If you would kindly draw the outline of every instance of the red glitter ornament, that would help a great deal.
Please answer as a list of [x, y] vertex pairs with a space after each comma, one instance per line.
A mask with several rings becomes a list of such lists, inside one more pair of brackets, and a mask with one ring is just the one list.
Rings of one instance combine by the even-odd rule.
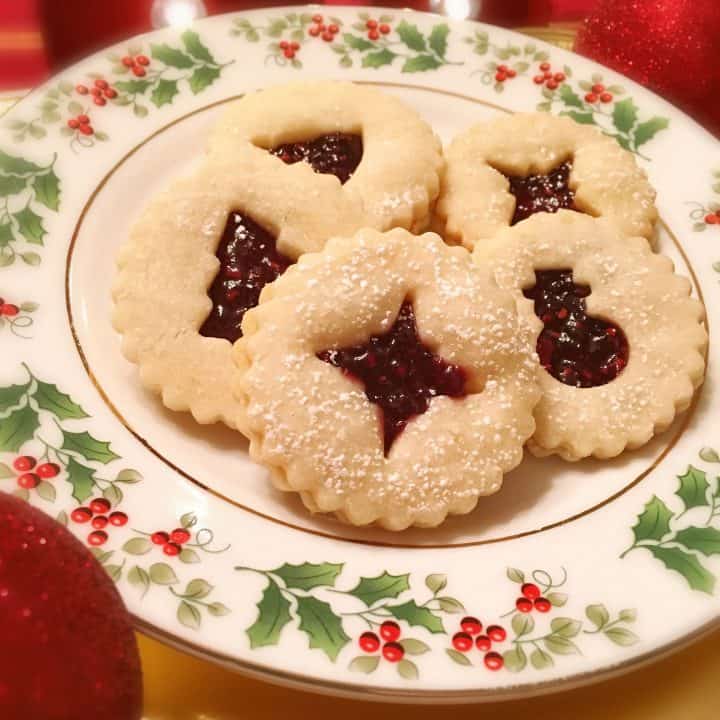
[[720, 94], [716, 91], [720, 86], [720, 13], [717, 0], [599, 0], [594, 11], [586, 20], [577, 37], [575, 50], [630, 77], [686, 110], [716, 134], [720, 134]]
[[4, 720], [76, 720], [80, 718], [102, 717], [114, 720], [137, 720], [141, 716], [142, 693], [139, 655], [130, 620], [113, 582], [87, 549], [62, 526], [43, 513], [11, 495], [0, 493], [0, 717]]

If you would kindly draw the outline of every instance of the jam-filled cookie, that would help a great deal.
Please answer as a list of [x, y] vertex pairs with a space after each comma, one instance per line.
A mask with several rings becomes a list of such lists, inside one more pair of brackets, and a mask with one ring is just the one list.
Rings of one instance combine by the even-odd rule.
[[250, 156], [239, 171], [235, 161], [215, 158], [191, 177], [178, 181], [153, 200], [145, 210], [118, 257], [118, 274], [113, 287], [115, 328], [122, 334], [124, 356], [139, 365], [142, 384], [161, 394], [164, 404], [172, 410], [189, 410], [200, 424], [222, 420], [234, 428], [238, 407], [229, 389], [234, 368], [231, 358], [231, 344], [241, 335], [241, 321], [246, 310], [256, 304], [262, 288], [284, 272], [302, 253], [320, 250], [328, 237], [336, 233], [353, 233], [362, 222], [362, 214], [349, 208], [319, 207], [298, 191], [305, 177], [298, 166], [267, 165]]
[[624, 235], [651, 237], [657, 213], [654, 203], [655, 193], [632, 154], [595, 128], [546, 113], [513, 115], [478, 124], [457, 136], [446, 151], [447, 165], [437, 206], [436, 226], [444, 228], [446, 240], [472, 249], [505, 227], [514, 225], [539, 212], [552, 213], [565, 209], [612, 220]]
[[471, 512], [480, 497], [499, 490], [504, 474], [521, 462], [523, 445], [534, 429], [532, 410], [538, 399], [537, 368], [530, 335], [520, 327], [512, 294], [499, 289], [486, 272], [478, 269], [465, 249], [448, 247], [433, 233], [415, 237], [400, 228], [384, 234], [364, 229], [351, 239], [331, 239], [322, 252], [303, 256], [287, 273], [263, 291], [260, 304], [244, 316], [242, 338], [233, 348], [239, 371], [234, 389], [243, 409], [237, 421], [251, 440], [250, 455], [271, 468], [277, 488], [298, 493], [311, 511], [330, 512], [355, 525], [375, 523], [396, 531], [412, 525], [435, 527], [448, 515]]
[[297, 184], [293, 190], [320, 213], [330, 207], [363, 213], [362, 226], [383, 230], [399, 227], [420, 231], [426, 227], [439, 189], [439, 177], [443, 164], [441, 144], [428, 124], [412, 109], [396, 98], [369, 87], [341, 81], [306, 81], [277, 86], [245, 96], [230, 107], [214, 129], [208, 146], [211, 156], [232, 159], [239, 165], [251, 156], [264, 167], [273, 168], [285, 164], [298, 166]]
[[690, 297], [690, 281], [674, 273], [671, 259], [653, 252], [645, 238], [624, 236], [608, 219], [596, 219], [565, 209], [555, 214], [541, 213], [477, 246], [474, 255], [479, 264], [492, 272], [500, 287], [514, 293], [522, 320], [534, 335], [541, 371], [542, 399], [534, 411], [537, 428], [528, 446], [536, 455], [558, 454], [570, 461], [593, 455], [600, 458], [614, 457], [626, 449], [637, 448], [670, 425], [677, 414], [687, 408], [704, 375], [707, 334], [703, 324], [704, 310], [700, 302]]

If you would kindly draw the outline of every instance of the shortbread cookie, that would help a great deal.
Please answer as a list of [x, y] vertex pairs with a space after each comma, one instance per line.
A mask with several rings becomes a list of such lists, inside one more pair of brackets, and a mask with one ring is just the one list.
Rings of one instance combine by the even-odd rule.
[[394, 97], [369, 87], [341, 81], [306, 81], [277, 86], [248, 95], [232, 104], [214, 129], [209, 146], [211, 156], [232, 159], [239, 165], [251, 156], [262, 167], [275, 168], [283, 163], [297, 163], [297, 183], [293, 191], [320, 213], [326, 208], [349, 208], [364, 215], [363, 226], [384, 230], [397, 226], [419, 231], [426, 227], [439, 189], [439, 174], [443, 165], [441, 145], [428, 124], [412, 109]]
[[579, 124], [568, 118], [539, 113], [535, 114], [518, 114], [478, 124], [457, 136], [446, 151], [447, 165], [437, 206], [438, 227], [444, 227], [446, 241], [473, 248], [509, 225], [513, 225], [538, 212], [553, 212], [565, 208], [612, 220], [623, 234], [651, 238], [657, 213], [654, 203], [655, 193], [631, 153], [593, 127]]
[[690, 297], [691, 285], [686, 278], [674, 274], [671, 259], [652, 252], [645, 238], [624, 236], [608, 219], [597, 219], [563, 209], [555, 215], [542, 213], [499, 233], [493, 240], [477, 246], [474, 255], [479, 264], [491, 270], [500, 287], [514, 293], [521, 317], [534, 335], [540, 363], [546, 370], [539, 375], [543, 396], [535, 411], [537, 428], [529, 445], [536, 455], [557, 454], [570, 461], [593, 455], [600, 458], [614, 457], [625, 449], [638, 448], [671, 424], [677, 413], [687, 409], [704, 375], [707, 334], [703, 325], [704, 309], [700, 302]]
[[238, 425], [246, 420], [251, 457], [271, 468], [277, 488], [297, 492], [311, 511], [330, 512], [355, 525], [375, 523], [396, 531], [412, 525], [428, 527], [439, 525], [447, 515], [471, 512], [480, 496], [498, 491], [504, 474], [521, 462], [523, 444], [533, 432], [532, 410], [538, 398], [537, 367], [529, 334], [521, 332], [512, 296], [498, 288], [487, 273], [477, 270], [465, 249], [447, 247], [435, 233], [413, 236], [400, 228], [385, 234], [365, 229], [350, 239], [331, 239], [322, 252], [303, 256], [286, 274], [264, 289], [259, 306], [245, 314], [242, 338], [233, 348], [239, 370], [235, 393], [245, 411], [238, 415]]
[[239, 408], [230, 391], [232, 373], [231, 344], [240, 334], [240, 322], [246, 309], [256, 304], [262, 287], [277, 277], [304, 252], [320, 250], [330, 235], [355, 232], [363, 217], [349, 208], [318, 205], [296, 190], [305, 180], [300, 166], [268, 165], [248, 156], [240, 169], [230, 157], [224, 163], [217, 157], [192, 176], [177, 182], [148, 205], [118, 257], [118, 275], [114, 284], [114, 325], [123, 336], [123, 352], [128, 359], [138, 364], [143, 385], [161, 394], [164, 404], [172, 410], [189, 410], [200, 424], [222, 420], [233, 428]]

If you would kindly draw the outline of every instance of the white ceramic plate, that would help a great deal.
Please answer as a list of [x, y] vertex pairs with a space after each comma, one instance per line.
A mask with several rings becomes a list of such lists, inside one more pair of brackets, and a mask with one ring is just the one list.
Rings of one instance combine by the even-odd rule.
[[[697, 295], [707, 303], [710, 327], [719, 319], [720, 226], [712, 222], [719, 194], [720, 149], [712, 137], [674, 108], [631, 82], [570, 53], [501, 29], [409, 12], [364, 9], [277, 9], [214, 17], [188, 31], [164, 30], [89, 58], [25, 98], [2, 121], [0, 145], [0, 294], [4, 300], [0, 343], [0, 489], [22, 493], [86, 541], [92, 536], [96, 551], [142, 628], [176, 645], [269, 680], [335, 693], [418, 701], [475, 701], [544, 692], [607, 676], [659, 656], [717, 623], [716, 577], [720, 571], [720, 499], [715, 408], [718, 382], [718, 347], [712, 331], [708, 378], [692, 409], [646, 447], [610, 462], [526, 459], [496, 496], [483, 500], [476, 512], [429, 531], [387, 532], [349, 527], [307, 513], [296, 498], [271, 490], [264, 470], [248, 461], [244, 439], [224, 427], [199, 427], [186, 415], [172, 413], [139, 387], [136, 369], [122, 358], [109, 318], [114, 256], [146, 199], [199, 159], [209, 129], [227, 102], [249, 90], [307, 76], [344, 78], [375, 85], [415, 106], [446, 140], [477, 120], [515, 111], [541, 110], [564, 113], [601, 127], [636, 155], [658, 190], [660, 247], [692, 281]], [[389, 619], [400, 627], [404, 658], [397, 663], [359, 646], [360, 634]], [[44, 456], [61, 467], [60, 474], [29, 490], [18, 487], [13, 461], [19, 455]], [[453, 639], [465, 614], [493, 626], [492, 655]], [[117, 523], [95, 530], [74, 511], [104, 496]], [[549, 602], [527, 614], [514, 612], [522, 581], [533, 583]], [[313, 32], [316, 11], [340, 28], [329, 42]], [[150, 534], [182, 528], [169, 556]], [[536, 82], [541, 63], [550, 63], [552, 78]], [[498, 64], [512, 70], [498, 82]], [[98, 105], [90, 88], [103, 90]]]

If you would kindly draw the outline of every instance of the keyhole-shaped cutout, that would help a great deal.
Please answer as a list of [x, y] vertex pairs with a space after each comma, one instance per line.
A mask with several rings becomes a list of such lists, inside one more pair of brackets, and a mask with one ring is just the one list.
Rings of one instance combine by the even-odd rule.
[[510, 224], [513, 225], [525, 219], [538, 212], [547, 212], [554, 213], [561, 209], [574, 209], [574, 192], [569, 186], [569, 177], [572, 167], [572, 162], [568, 160], [546, 174], [538, 174], [526, 176], [515, 176], [504, 173], [509, 182], [509, 190], [516, 198], [515, 210]]
[[536, 348], [542, 366], [555, 378], [564, 384], [580, 388], [596, 387], [609, 383], [617, 377], [628, 363], [629, 347], [625, 334], [621, 328], [611, 322], [587, 315], [585, 298], [592, 293], [590, 286], [574, 284], [572, 269], [555, 270], [535, 270], [536, 282], [534, 286], [523, 290], [524, 297], [534, 300], [534, 312], [545, 326], [538, 337]]

